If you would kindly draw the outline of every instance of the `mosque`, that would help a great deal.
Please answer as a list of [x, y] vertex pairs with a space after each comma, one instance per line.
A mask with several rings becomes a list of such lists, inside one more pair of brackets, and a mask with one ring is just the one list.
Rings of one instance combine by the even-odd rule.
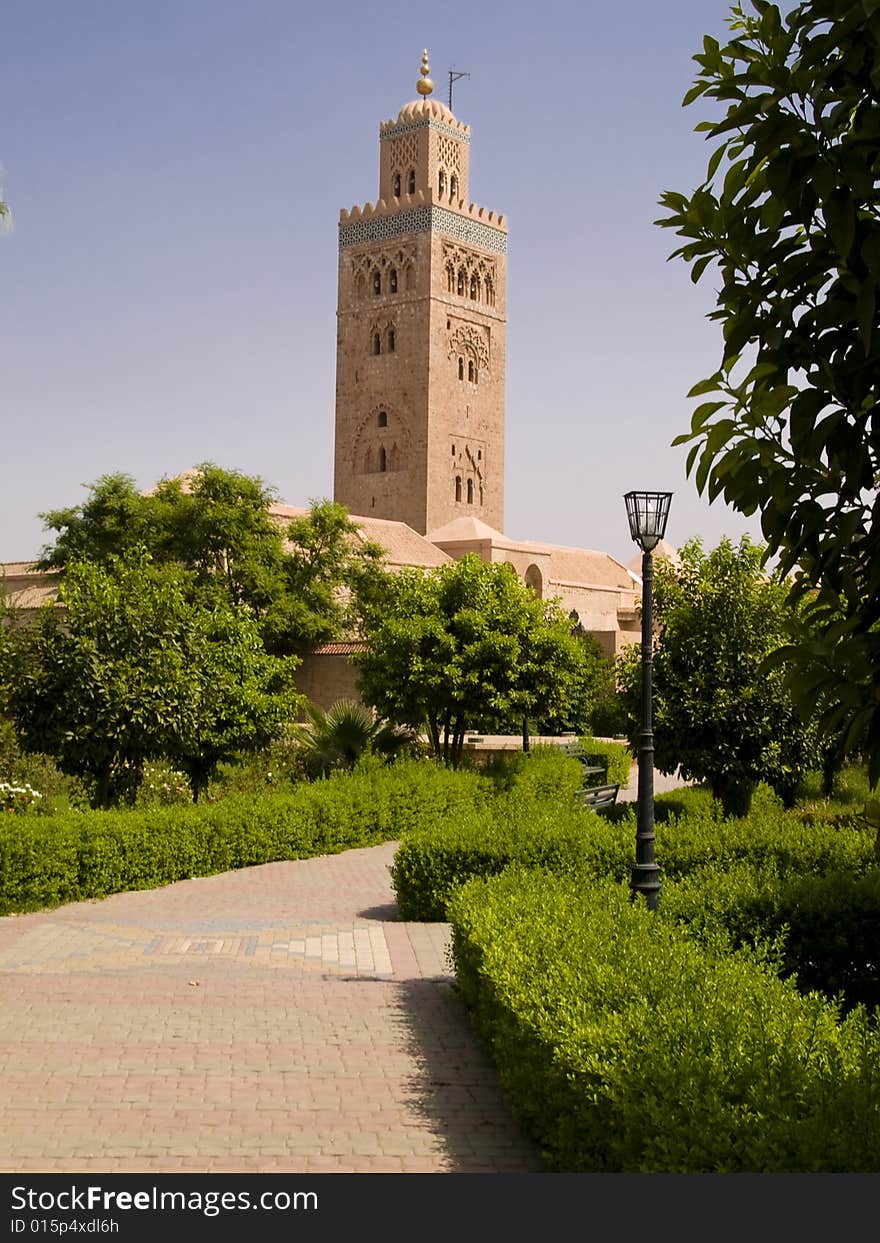
[[[558, 598], [574, 624], [595, 635], [610, 656], [641, 637], [636, 605], [640, 590], [639, 556], [627, 567], [604, 552], [508, 538], [504, 533], [504, 433], [507, 221], [468, 200], [471, 130], [434, 96], [425, 51], [415, 99], [379, 127], [379, 184], [377, 201], [341, 211], [339, 221], [334, 499], [346, 506], [365, 537], [386, 549], [388, 567], [436, 567], [471, 552], [490, 562], [507, 562], [540, 598]], [[348, 658], [359, 645], [334, 642], [307, 655], [297, 677], [302, 690], [323, 707], [356, 694], [356, 674]], [[54, 595], [57, 576], [39, 574], [24, 562], [4, 565], [7, 600], [28, 611]], [[272, 509], [279, 519], [302, 515], [308, 510], [275, 504]]]

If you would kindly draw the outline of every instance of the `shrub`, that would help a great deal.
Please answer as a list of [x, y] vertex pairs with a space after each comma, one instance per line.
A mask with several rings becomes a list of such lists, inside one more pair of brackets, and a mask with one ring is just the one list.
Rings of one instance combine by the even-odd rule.
[[388, 768], [381, 764], [260, 798], [230, 798], [215, 804], [78, 813], [39, 818], [8, 816], [0, 819], [0, 913], [30, 910], [124, 890], [152, 887], [195, 876], [277, 860], [308, 857], [381, 842], [414, 831], [491, 796], [491, 786], [476, 775], [442, 770], [431, 764], [413, 761]]
[[0, 813], [6, 813], [23, 814], [38, 809], [42, 795], [27, 783], [16, 785], [6, 782], [0, 781]]
[[[515, 787], [490, 805], [474, 808], [465, 806], [458, 813], [436, 821], [401, 841], [391, 872], [402, 919], [437, 921], [446, 918], [446, 902], [455, 888], [470, 877], [496, 874], [513, 862], [569, 871], [576, 866], [590, 875], [625, 879], [635, 856], [635, 814], [631, 806], [617, 806], [614, 816], [599, 815], [576, 804], [566, 793], [554, 799], [522, 796], [522, 787]], [[664, 901], [664, 883], [709, 865], [720, 873], [746, 859], [756, 866], [775, 865], [783, 875], [822, 874], [832, 869], [862, 875], [874, 866], [873, 832], [853, 821], [837, 825], [810, 825], [768, 801], [776, 798], [770, 791], [766, 807], [756, 798], [756, 810], [746, 819], [715, 820], [711, 794], [694, 800], [697, 810], [687, 817], [656, 825], [656, 857], [661, 869], [661, 906]]]
[[836, 1006], [817, 994], [802, 996], [755, 953], [722, 954], [684, 934], [674, 920], [631, 903], [626, 886], [511, 868], [504, 876], [469, 882], [449, 900], [454, 962], [462, 994], [493, 1057], [512, 1109], [543, 1150], [550, 1169], [572, 1172], [664, 1172], [875, 1171], [880, 1167], [880, 1046], [862, 1008], [841, 1020]]
[[442, 823], [433, 824], [404, 838], [395, 855], [391, 874], [402, 920], [442, 921], [447, 918], [447, 902], [456, 888], [471, 877], [495, 875], [514, 863], [569, 873], [584, 870], [593, 875], [609, 875], [621, 878], [626, 875], [635, 855], [632, 836], [589, 809], [568, 801], [526, 798], [516, 790], [483, 807], [462, 807]]
[[749, 860], [742, 860], [721, 874], [711, 867], [702, 868], [666, 887], [663, 902], [664, 915], [681, 920], [701, 938], [727, 942], [732, 948], [764, 941], [776, 944], [781, 974], [795, 978], [800, 991], [819, 989], [829, 996], [841, 995], [845, 1007], [880, 1005], [880, 870], [874, 868], [859, 876], [839, 869], [822, 875], [784, 875], [773, 862], [757, 867]]

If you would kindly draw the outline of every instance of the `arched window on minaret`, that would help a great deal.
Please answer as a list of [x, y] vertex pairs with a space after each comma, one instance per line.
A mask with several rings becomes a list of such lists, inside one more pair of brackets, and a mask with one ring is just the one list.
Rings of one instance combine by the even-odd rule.
[[392, 294], [397, 293], [398, 285], [397, 270], [393, 267], [389, 273], [389, 289]]
[[414, 265], [410, 263], [406, 265], [405, 276], [405, 286], [407, 291], [412, 291], [415, 286], [415, 280]]
[[467, 502], [469, 505], [473, 504], [474, 494], [474, 489], [473, 480], [469, 478], [467, 481]]
[[458, 272], [457, 283], [457, 294], [464, 297], [465, 291], [466, 274], [465, 271], [462, 267]]
[[462, 499], [462, 482], [461, 477], [455, 477], [455, 501], [460, 503]]
[[468, 362], [468, 380], [472, 383], [476, 383], [476, 368], [473, 360], [469, 359]]
[[381, 355], [381, 336], [377, 331], [373, 336], [373, 355]]
[[445, 171], [441, 168], [438, 175], [438, 191], [441, 198], [444, 196], [446, 188], [446, 176]]
[[387, 348], [389, 353], [395, 352], [395, 348], [396, 340], [394, 328], [388, 329]]
[[366, 293], [366, 278], [362, 272], [358, 274], [356, 281], [356, 295], [359, 300], [364, 298]]
[[384, 446], [379, 448], [379, 466], [378, 468], [380, 472], [387, 472], [387, 455]]
[[390, 457], [390, 469], [395, 472], [399, 466], [399, 451], [396, 442], [392, 446]]
[[447, 292], [454, 292], [455, 286], [455, 273], [453, 265], [451, 263], [446, 266], [447, 284]]
[[401, 177], [400, 173], [395, 173], [393, 179], [393, 196], [399, 198], [401, 194]]
[[480, 282], [477, 274], [472, 274], [470, 282], [470, 296], [471, 300], [479, 300], [480, 292]]
[[495, 301], [494, 290], [493, 284], [491, 278], [487, 276], [485, 280], [485, 300], [488, 305], [493, 306]]
[[416, 177], [415, 170], [411, 169], [408, 174], [408, 194], [412, 195], [415, 194], [416, 186]]
[[388, 423], [388, 419], [387, 412], [381, 409], [378, 414], [377, 423], [378, 427], [386, 427]]
[[459, 357], [458, 362], [458, 377], [460, 381], [464, 379], [464, 359], [461, 357]]
[[458, 197], [458, 181], [457, 176], [453, 174], [451, 178], [450, 189], [450, 196], [453, 201]]
[[374, 296], [377, 296], [381, 294], [381, 275], [379, 271], [375, 270], [372, 277], [372, 291]]

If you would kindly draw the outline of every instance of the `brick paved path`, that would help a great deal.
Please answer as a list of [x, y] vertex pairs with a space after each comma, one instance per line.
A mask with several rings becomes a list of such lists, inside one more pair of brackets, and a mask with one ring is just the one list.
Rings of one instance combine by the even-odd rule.
[[538, 1172], [540, 1162], [509, 1116], [492, 1067], [476, 1044], [444, 960], [448, 927], [398, 922], [388, 872], [395, 846], [390, 844], [323, 858], [272, 864], [0, 920], [0, 1172], [321, 1172]]

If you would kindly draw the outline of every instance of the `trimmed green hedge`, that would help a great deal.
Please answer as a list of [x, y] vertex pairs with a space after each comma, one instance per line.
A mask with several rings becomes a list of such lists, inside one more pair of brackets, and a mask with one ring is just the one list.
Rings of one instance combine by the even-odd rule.
[[829, 996], [841, 995], [845, 1006], [880, 1006], [880, 868], [872, 868], [863, 875], [837, 870], [821, 875], [784, 875], [773, 863], [758, 867], [743, 860], [724, 873], [707, 866], [667, 886], [663, 899], [664, 916], [681, 920], [699, 937], [735, 948], [761, 941], [773, 943], [780, 973], [796, 978], [800, 991], [819, 989]]
[[303, 858], [394, 839], [489, 803], [494, 787], [475, 773], [451, 771], [428, 763], [412, 761], [389, 766], [367, 764], [362, 770], [295, 787], [292, 791], [255, 798], [233, 798], [214, 804], [100, 812], [71, 812], [53, 817], [6, 816], [0, 822], [0, 914], [26, 911], [130, 889], [149, 888], [188, 878], [277, 860]]
[[863, 1008], [841, 1019], [836, 1006], [818, 994], [802, 995], [754, 953], [723, 953], [685, 933], [675, 919], [631, 903], [627, 886], [513, 868], [497, 878], [471, 880], [448, 901], [458, 984], [494, 1061], [514, 1113], [543, 1150], [549, 1168], [569, 1172], [872, 1172], [880, 1169], [880, 1044]]
[[[456, 887], [471, 877], [495, 875], [513, 862], [622, 880], [628, 877], [635, 855], [635, 812], [627, 807], [616, 823], [567, 799], [524, 799], [516, 790], [481, 809], [466, 808], [408, 836], [397, 850], [391, 874], [403, 919], [436, 921], [446, 919], [446, 902]], [[707, 864], [722, 872], [744, 859], [754, 866], [775, 866], [785, 875], [819, 874], [840, 869], [859, 876], [874, 867], [873, 832], [854, 826], [807, 825], [798, 816], [763, 806], [746, 819], [715, 820], [710, 812], [656, 826], [656, 856], [661, 869], [661, 906], [665, 881], [684, 876]]]
[[631, 837], [593, 811], [571, 801], [527, 799], [515, 791], [484, 807], [463, 809], [440, 823], [408, 835], [399, 845], [390, 871], [402, 920], [444, 921], [448, 899], [457, 887], [472, 877], [496, 875], [513, 863], [546, 868], [565, 873], [586, 870], [595, 875], [625, 876], [635, 850]]

